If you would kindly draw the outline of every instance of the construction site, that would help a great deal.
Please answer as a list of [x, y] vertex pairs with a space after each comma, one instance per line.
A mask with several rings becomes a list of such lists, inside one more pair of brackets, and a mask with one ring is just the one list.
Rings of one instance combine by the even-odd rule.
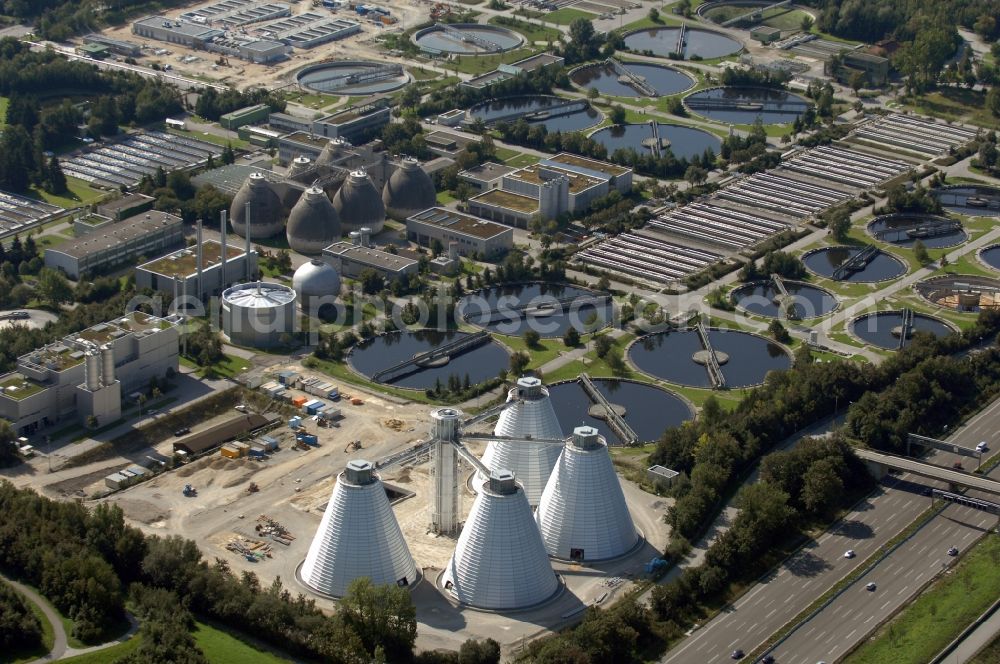
[[[507, 402], [475, 415], [364, 394], [338, 393], [340, 417], [323, 425], [322, 418], [282, 420], [258, 440], [277, 443], [265, 453], [240, 456], [236, 442], [103, 499], [120, 505], [129, 520], [148, 533], [182, 535], [195, 540], [208, 558], [224, 558], [235, 570], [254, 571], [265, 584], [278, 577], [295, 584], [328, 609], [354, 577], [388, 575], [377, 580], [411, 587], [419, 622], [418, 647], [456, 649], [467, 637], [496, 638], [508, 649], [543, 632], [574, 622], [587, 606], [610, 604], [657, 560], [669, 535], [663, 519], [671, 500], [648, 493], [615, 473], [604, 437], [586, 425], [568, 433], [561, 429], [546, 390], [536, 378], [525, 378], [511, 391]], [[280, 376], [309, 371], [294, 365], [278, 368]], [[592, 510], [566, 509], [569, 503], [592, 505]], [[292, 400], [310, 396], [293, 388]], [[492, 560], [477, 558], [485, 550]], [[498, 589], [495, 579], [508, 579]]]

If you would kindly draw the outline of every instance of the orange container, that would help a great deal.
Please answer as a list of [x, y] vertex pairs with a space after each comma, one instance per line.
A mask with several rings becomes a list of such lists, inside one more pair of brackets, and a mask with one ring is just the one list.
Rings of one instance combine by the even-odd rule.
[[298, 408], [305, 404], [310, 399], [304, 396], [299, 396], [301, 397], [296, 397], [292, 399], [292, 405]]

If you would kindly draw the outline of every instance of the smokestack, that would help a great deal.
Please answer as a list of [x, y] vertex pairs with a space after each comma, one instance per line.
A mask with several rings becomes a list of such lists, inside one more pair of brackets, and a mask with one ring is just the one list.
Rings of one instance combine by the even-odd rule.
[[91, 392], [97, 392], [100, 388], [100, 359], [98, 353], [91, 350], [86, 353], [85, 376], [85, 381], [86, 389]]
[[180, 277], [177, 273], [173, 273], [173, 312], [175, 315], [178, 314], [179, 309], [178, 292], [178, 285]]
[[367, 227], [362, 227], [360, 231], [361, 246], [366, 247], [366, 248], [370, 246], [370, 239], [371, 229]]
[[221, 211], [220, 236], [221, 248], [219, 273], [220, 277], [220, 292], [225, 289], [227, 285], [226, 274], [227, 250], [227, 210]]
[[251, 279], [251, 266], [249, 258], [251, 249], [250, 217], [251, 203], [248, 201], [245, 208], [246, 231], [245, 244], [245, 254], [244, 258], [246, 267], [246, 280], [248, 283]]
[[361, 246], [361, 233], [357, 231], [353, 231], [348, 234], [351, 239], [351, 243], [356, 246]]
[[[197, 259], [196, 263], [197, 271], [197, 289], [196, 293], [199, 300], [202, 299], [204, 290], [203, 279], [203, 236], [202, 238], [203, 223], [200, 217], [196, 222], [196, 252]], [[186, 275], [183, 276], [186, 280]]]
[[101, 356], [103, 361], [102, 380], [104, 386], [111, 386], [115, 381], [115, 364], [114, 351], [112, 345], [106, 345], [101, 348]]
[[[187, 335], [183, 333], [183, 328], [180, 329], [182, 344], [182, 355], [185, 356], [187, 355]], [[186, 280], [182, 282], [182, 296], [185, 307], [184, 311], [186, 312], [186, 294], [187, 296]], [[175, 313], [178, 313], [175, 309]], [[209, 304], [211, 305], [211, 301]], [[185, 322], [186, 325], [186, 319]]]

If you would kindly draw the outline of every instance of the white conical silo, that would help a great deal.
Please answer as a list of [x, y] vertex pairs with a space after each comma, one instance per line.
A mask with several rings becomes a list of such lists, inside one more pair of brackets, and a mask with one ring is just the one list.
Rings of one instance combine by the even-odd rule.
[[[494, 430], [494, 436], [560, 439], [564, 437], [547, 390], [537, 377], [521, 377], [508, 395], [508, 402], [520, 400], [502, 412]], [[491, 441], [482, 458], [483, 465], [492, 470], [503, 468], [511, 470], [521, 484], [532, 508], [537, 506], [545, 486], [562, 450], [562, 446], [550, 444], [532, 444], [520, 442]], [[487, 479], [480, 475], [479, 480]]]
[[460, 536], [455, 550], [441, 578], [445, 590], [461, 603], [478, 608], [493, 610], [515, 610], [537, 605], [554, 596], [559, 589], [559, 582], [551, 566], [523, 491], [509, 470], [494, 471], [481, 488]]
[[609, 454], [606, 442], [593, 427], [582, 426], [575, 429], [572, 436], [567, 442], [543, 492], [535, 517], [546, 549], [551, 556], [562, 559], [595, 561], [618, 557], [630, 551], [638, 541], [639, 535], [631, 518], [620, 483]]
[[411, 585], [417, 580], [417, 570], [389, 502], [382, 483], [374, 471], [374, 466], [370, 461], [352, 460], [338, 478], [321, 522], [300, 571], [300, 578], [309, 587], [323, 595], [342, 597], [353, 580], [367, 576], [375, 584]]

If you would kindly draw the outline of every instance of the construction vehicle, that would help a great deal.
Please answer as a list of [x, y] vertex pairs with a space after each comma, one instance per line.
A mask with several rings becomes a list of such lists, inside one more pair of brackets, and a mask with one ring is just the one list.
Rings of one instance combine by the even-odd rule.
[[355, 450], [361, 449], [362, 445], [360, 440], [356, 440], [348, 443], [344, 451], [347, 452]]
[[197, 490], [190, 484], [186, 484], [184, 487], [182, 492], [185, 497], [193, 497], [197, 495]]
[[248, 485], [247, 492], [250, 493], [255, 493], [259, 491], [259, 489], [258, 485], [254, 482], [250, 482], [249, 487]]

